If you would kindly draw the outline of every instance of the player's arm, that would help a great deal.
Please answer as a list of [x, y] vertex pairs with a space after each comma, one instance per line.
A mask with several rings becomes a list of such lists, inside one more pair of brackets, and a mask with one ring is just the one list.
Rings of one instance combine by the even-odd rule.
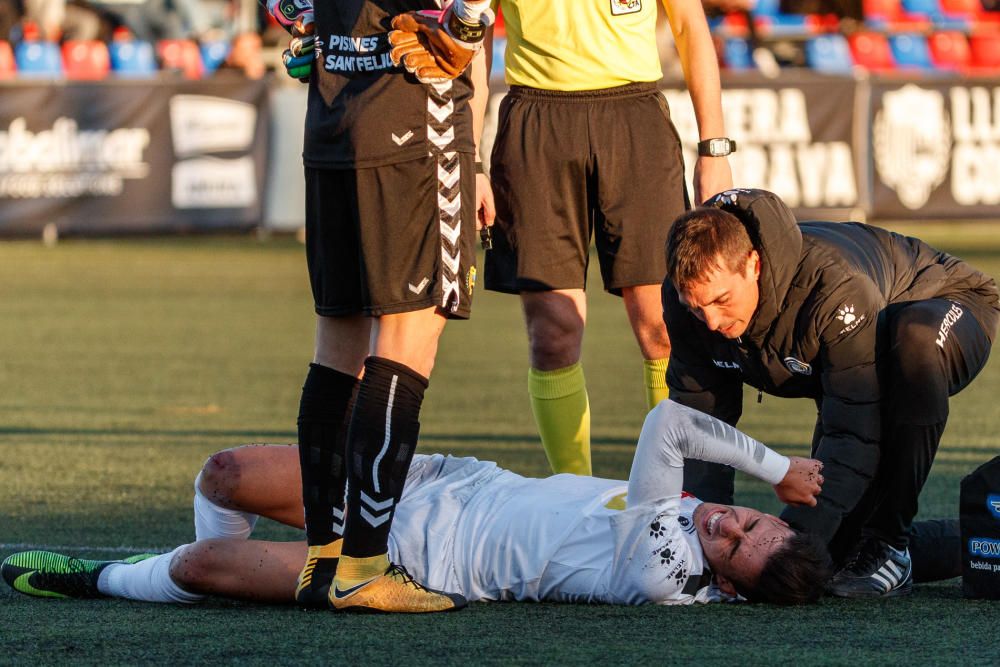
[[650, 412], [644, 423], [629, 477], [627, 503], [631, 506], [666, 498], [679, 498], [682, 491], [684, 459], [691, 458], [728, 465], [773, 485], [779, 498], [786, 502], [813, 504], [823, 482], [822, 463], [809, 459], [785, 457], [723, 422], [708, 415], [667, 400], [662, 402]]
[[[717, 57], [700, 0], [663, 0], [692, 102], [699, 131], [699, 140], [726, 137], [725, 127], [721, 103], [721, 86]], [[701, 203], [714, 194], [732, 188], [733, 182], [729, 163], [727, 157], [698, 157], [694, 174], [695, 203]]]
[[[479, 51], [474, 58], [471, 67], [471, 77], [474, 89], [471, 105], [476, 156], [477, 229], [491, 226], [495, 219], [495, 205], [491, 185], [488, 177], [483, 170], [481, 158], [481, 141], [489, 98], [489, 45]], [[490, 43], [493, 30], [489, 30], [485, 39]]]
[[827, 482], [815, 508], [786, 508], [781, 517], [795, 527], [814, 534], [828, 542], [835, 534], [844, 516], [851, 512], [870, 485], [879, 464], [881, 432], [881, 393], [876, 363], [876, 335], [878, 314], [884, 306], [884, 298], [867, 277], [856, 276], [847, 280], [815, 309], [828, 315], [820, 327], [820, 377], [823, 394], [820, 416], [822, 433], [812, 455], [824, 463]]

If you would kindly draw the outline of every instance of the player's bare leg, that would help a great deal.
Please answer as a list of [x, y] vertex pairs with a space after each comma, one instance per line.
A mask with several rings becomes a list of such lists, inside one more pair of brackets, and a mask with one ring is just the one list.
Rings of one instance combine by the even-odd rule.
[[292, 527], [304, 528], [302, 500], [300, 464], [297, 445], [247, 445], [217, 452], [206, 461], [198, 477], [197, 485], [202, 495], [212, 503], [220, 507], [265, 517]]
[[419, 412], [437, 352], [437, 343], [445, 323], [445, 316], [433, 307], [421, 310], [382, 316], [375, 323], [372, 336], [371, 355], [365, 360], [363, 378], [359, 387], [348, 437], [348, 494], [343, 546], [328, 600], [331, 607], [338, 610], [395, 612], [429, 612], [464, 608], [466, 601], [461, 596], [430, 590], [416, 582], [401, 568], [389, 562], [388, 539], [395, 508], [401, 497], [408, 469], [416, 448], [419, 430]]
[[628, 318], [644, 361], [644, 384], [646, 392], [647, 409], [651, 409], [661, 401], [667, 397], [666, 370], [670, 352], [670, 343], [662, 315], [662, 307], [659, 285], [642, 285], [622, 288], [622, 294]]
[[169, 573], [173, 582], [188, 592], [201, 595], [210, 595], [268, 603], [290, 603], [294, 601], [298, 574], [307, 552], [306, 542], [273, 542], [252, 540], [210, 539], [196, 542], [177, 549], [170, 560]]
[[592, 474], [590, 447], [590, 413], [584, 373], [580, 362], [586, 315], [586, 296], [581, 288], [536, 292], [522, 292], [521, 297], [529, 341], [530, 368], [529, 373], [529, 393], [533, 412], [545, 452], [554, 473]]

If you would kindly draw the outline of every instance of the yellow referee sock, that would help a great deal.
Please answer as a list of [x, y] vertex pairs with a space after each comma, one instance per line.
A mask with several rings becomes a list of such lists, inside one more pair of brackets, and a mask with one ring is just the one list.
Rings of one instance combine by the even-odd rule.
[[529, 369], [529, 391], [532, 409], [546, 455], [554, 473], [592, 474], [590, 446], [590, 424], [589, 401], [582, 367], [579, 362], [571, 366], [551, 371], [540, 371], [533, 368]]
[[650, 360], [643, 360], [643, 371], [645, 391], [648, 411], [650, 410], [660, 402], [668, 397], [668, 389], [666, 381], [666, 373], [668, 365], [668, 358], [662, 359]]

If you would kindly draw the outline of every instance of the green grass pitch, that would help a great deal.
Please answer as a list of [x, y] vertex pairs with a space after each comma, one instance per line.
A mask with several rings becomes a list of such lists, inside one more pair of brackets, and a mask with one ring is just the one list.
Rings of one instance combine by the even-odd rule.
[[[193, 539], [190, 505], [193, 477], [206, 457], [218, 449], [250, 442], [292, 442], [300, 386], [311, 354], [313, 321], [302, 247], [290, 239], [197, 239], [67, 242], [50, 249], [33, 242], [0, 243], [0, 559], [19, 548], [66, 547], [85, 557], [121, 557], [145, 548], [166, 549]], [[726, 604], [696, 608], [622, 608], [541, 604], [476, 604], [462, 613], [424, 617], [361, 617], [219, 601], [186, 608], [114, 600], [58, 601], [28, 599], [0, 584], [0, 664], [435, 664], [550, 664], [709, 663], [892, 664], [998, 663], [1000, 603], [965, 601], [955, 580], [919, 587], [911, 598], [873, 602], [826, 601], [804, 610]], [[478, 290], [472, 321], [448, 325], [422, 416], [421, 449], [493, 459], [524, 474], [547, 473], [526, 397], [526, 346], [517, 299]], [[593, 286], [584, 358], [592, 406], [595, 473], [624, 478], [644, 413], [640, 361], [620, 303]], [[922, 518], [956, 515], [960, 477], [1000, 452], [1000, 366], [995, 361], [953, 403], [950, 423], [921, 503]], [[748, 392], [742, 428], [786, 453], [806, 454], [813, 418], [812, 403], [764, 397], [762, 405]], [[907, 228], [1000, 276], [1000, 227], [991, 224]], [[775, 512], [778, 503], [764, 485], [742, 478], [738, 499]], [[258, 535], [293, 540], [295, 532], [261, 521]]]

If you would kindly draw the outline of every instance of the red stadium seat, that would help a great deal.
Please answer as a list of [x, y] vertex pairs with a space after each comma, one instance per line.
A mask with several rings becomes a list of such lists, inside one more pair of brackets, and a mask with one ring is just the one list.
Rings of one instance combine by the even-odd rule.
[[192, 79], [201, 79], [204, 74], [204, 68], [200, 51], [198, 46], [193, 40], [175, 39], [168, 39], [157, 42], [157, 52], [162, 63], [161, 68], [165, 70], [174, 70], [182, 73], [185, 78]]
[[886, 36], [880, 33], [865, 31], [860, 31], [847, 36], [855, 64], [871, 71], [880, 72], [891, 71], [895, 69], [895, 62]]
[[104, 42], [96, 40], [67, 40], [62, 47], [63, 68], [66, 78], [74, 80], [100, 80], [105, 78], [110, 70], [110, 58], [108, 48]]
[[980, 0], [940, 0], [941, 9], [946, 15], [959, 16], [971, 21], [973, 30], [978, 30], [986, 28], [1000, 28], [1000, 12], [986, 12]]
[[0, 80], [8, 80], [16, 77], [16, 63], [12, 47], [8, 41], [0, 41]]
[[974, 34], [969, 38], [969, 42], [971, 57], [971, 64], [976, 68], [983, 70], [992, 70], [994, 73], [1000, 71], [1000, 34], [991, 33], [989, 34]]
[[968, 41], [963, 33], [956, 31], [944, 31], [934, 33], [928, 38], [931, 60], [937, 69], [950, 70], [962, 70], [968, 67], [971, 61], [971, 54]]

